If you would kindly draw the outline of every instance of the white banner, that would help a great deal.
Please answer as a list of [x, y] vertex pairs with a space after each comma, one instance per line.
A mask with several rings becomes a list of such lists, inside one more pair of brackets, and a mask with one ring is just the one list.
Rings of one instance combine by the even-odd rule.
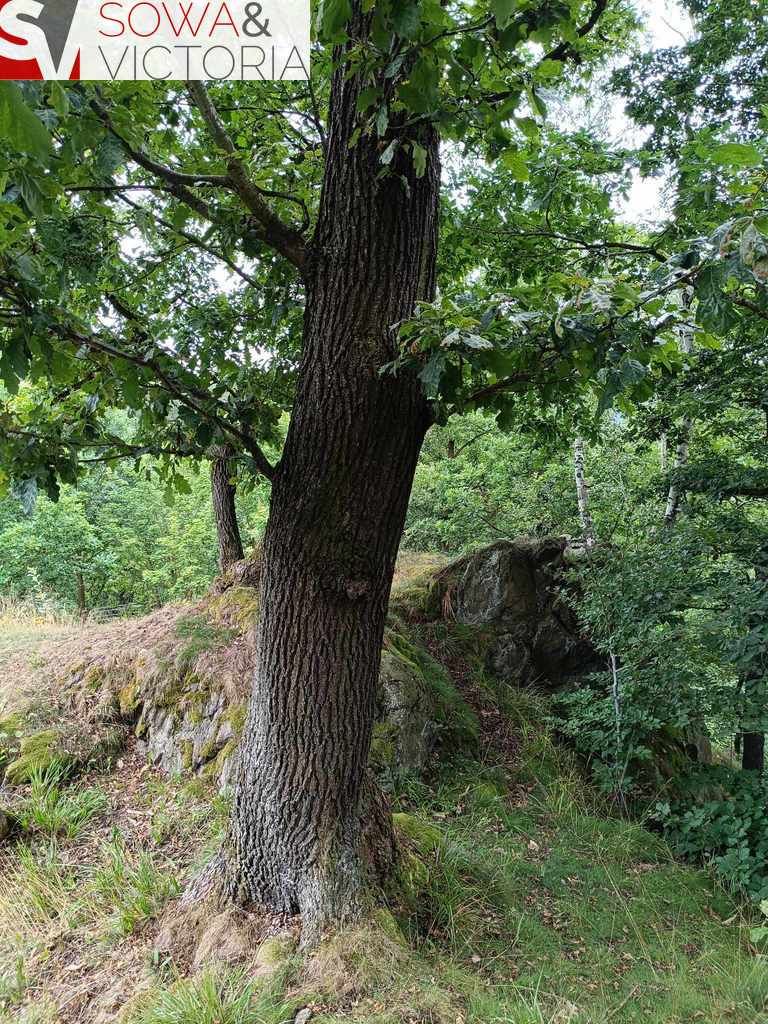
[[0, 0], [0, 79], [167, 80], [306, 80], [309, 76], [309, 0], [106, 0]]

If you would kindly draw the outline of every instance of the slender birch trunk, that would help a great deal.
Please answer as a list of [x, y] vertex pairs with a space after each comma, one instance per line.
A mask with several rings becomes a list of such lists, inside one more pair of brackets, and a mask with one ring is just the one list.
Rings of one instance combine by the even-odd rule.
[[574, 444], [574, 472], [578, 506], [583, 535], [586, 546], [591, 549], [596, 543], [595, 529], [589, 506], [589, 491], [585, 471], [585, 461], [584, 442], [581, 437], [576, 437]]
[[[692, 424], [691, 416], [685, 416], [682, 422], [680, 433], [675, 451], [674, 470], [680, 470], [687, 464], [689, 455], [689, 442]], [[669, 488], [664, 518], [665, 526], [673, 526], [678, 513], [683, 492], [674, 479]], [[679, 340], [681, 353], [689, 356], [693, 347], [693, 330], [686, 325], [680, 331]], [[689, 310], [693, 297], [692, 289], [684, 289], [682, 302], [685, 308]], [[666, 453], [666, 436], [664, 448]]]

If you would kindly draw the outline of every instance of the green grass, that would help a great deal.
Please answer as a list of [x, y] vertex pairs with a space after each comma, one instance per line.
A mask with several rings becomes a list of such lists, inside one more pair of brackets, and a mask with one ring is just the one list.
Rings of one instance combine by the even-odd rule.
[[[291, 1024], [297, 1007], [312, 1004], [317, 1024], [745, 1024], [768, 1021], [768, 967], [749, 942], [750, 917], [708, 872], [677, 862], [663, 842], [637, 822], [623, 819], [589, 786], [571, 754], [553, 743], [546, 729], [547, 706], [539, 696], [499, 688], [476, 669], [476, 690], [489, 709], [501, 707], [520, 745], [504, 762], [484, 749], [482, 764], [466, 751], [442, 762], [432, 777], [399, 779], [393, 802], [412, 852], [408, 886], [389, 895], [390, 913], [324, 944], [315, 960], [297, 959], [266, 983], [236, 969], [187, 977], [177, 964], [153, 965], [152, 946], [158, 916], [221, 839], [228, 807], [201, 782], [144, 778], [132, 809], [142, 824], [138, 832], [101, 843], [88, 826], [102, 822], [103, 798], [46, 773], [34, 778], [27, 799], [34, 840], [11, 848], [0, 867], [0, 1003], [9, 1021], [49, 997], [46, 980], [62, 969], [54, 957], [61, 945], [86, 950], [94, 966], [132, 949], [140, 954], [120, 968], [127, 991], [145, 989], [132, 1003], [125, 1024]], [[207, 642], [193, 622], [189, 638]], [[456, 645], [462, 639], [452, 632], [445, 642]]]
[[177, 981], [167, 989], [151, 992], [127, 1018], [127, 1024], [282, 1024], [292, 1021], [296, 1010], [295, 1006], [248, 976], [246, 971], [206, 972], [199, 977]]
[[53, 761], [49, 766], [32, 771], [30, 794], [23, 806], [21, 813], [22, 822], [27, 830], [33, 829], [49, 836], [63, 835], [70, 839], [77, 838], [96, 815], [103, 811], [108, 802], [106, 794], [97, 788], [85, 788], [78, 786], [66, 787], [70, 771], [69, 766], [59, 761]]
[[474, 993], [469, 985], [470, 1020], [486, 1022], [550, 1021], [682, 1024], [689, 1021], [757, 1023], [768, 1011], [768, 968], [748, 949], [748, 924], [733, 901], [706, 872], [676, 863], [665, 844], [634, 822], [594, 815], [554, 787], [518, 808], [493, 795], [493, 788], [476, 765], [459, 766], [420, 798], [421, 805], [442, 828], [444, 839], [416, 905], [399, 918], [411, 942], [440, 972], [448, 959], [483, 983]]
[[100, 899], [109, 916], [110, 926], [108, 931], [117, 936], [130, 935], [158, 916], [168, 901], [179, 893], [180, 885], [171, 865], [164, 870], [158, 862], [158, 858], [148, 851], [133, 853], [119, 836], [115, 836], [110, 843], [103, 845], [101, 861], [93, 873], [92, 890]]

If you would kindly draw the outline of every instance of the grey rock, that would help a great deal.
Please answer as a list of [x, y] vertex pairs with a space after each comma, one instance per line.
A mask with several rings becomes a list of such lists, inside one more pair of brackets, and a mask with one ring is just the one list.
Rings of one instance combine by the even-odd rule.
[[446, 572], [443, 587], [455, 589], [443, 603], [453, 608], [457, 622], [481, 628], [487, 636], [484, 658], [487, 671], [514, 686], [540, 686], [547, 689], [557, 689], [584, 675], [605, 667], [600, 656], [581, 634], [578, 623], [563, 595], [566, 584], [563, 574], [570, 562], [567, 537], [497, 542], [456, 563], [456, 574]]
[[385, 650], [382, 655], [379, 683], [377, 726], [379, 737], [390, 736], [395, 767], [409, 771], [419, 771], [424, 768], [433, 749], [436, 730], [434, 701], [420, 672], [392, 651]]

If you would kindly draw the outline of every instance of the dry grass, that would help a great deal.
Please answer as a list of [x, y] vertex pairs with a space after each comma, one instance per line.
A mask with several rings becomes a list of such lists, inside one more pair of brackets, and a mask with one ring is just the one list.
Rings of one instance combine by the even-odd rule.
[[449, 564], [450, 560], [448, 556], [437, 553], [401, 550], [398, 555], [393, 585], [393, 592], [408, 586], [424, 577], [433, 575], [436, 571]]
[[79, 780], [83, 786], [99, 787], [105, 796], [105, 807], [75, 839], [55, 839], [35, 834], [0, 855], [0, 1021], [24, 1020], [23, 1014], [46, 1002], [51, 1008], [50, 1020], [60, 1024], [107, 1024], [132, 997], [156, 983], [153, 948], [158, 916], [180, 886], [195, 870], [200, 853], [219, 842], [225, 809], [212, 792], [198, 783], [188, 786], [171, 783], [147, 765], [132, 742], [109, 775], [90, 773]]

